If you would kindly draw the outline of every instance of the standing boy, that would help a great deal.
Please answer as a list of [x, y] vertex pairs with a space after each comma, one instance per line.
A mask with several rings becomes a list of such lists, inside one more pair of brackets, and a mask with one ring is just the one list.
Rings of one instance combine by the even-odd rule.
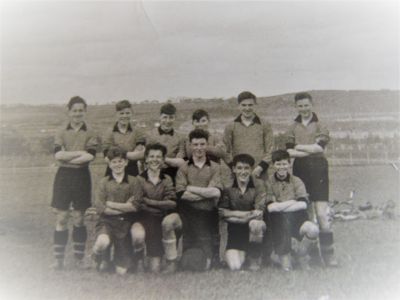
[[68, 109], [69, 123], [57, 131], [55, 138], [54, 153], [59, 166], [58, 170], [56, 174], [53, 189], [53, 196], [51, 205], [54, 209], [56, 217], [56, 226], [54, 234], [54, 255], [56, 260], [55, 269], [62, 269], [64, 265], [65, 250], [68, 240], [68, 224], [71, 213], [73, 221], [73, 228], [72, 235], [75, 263], [76, 266], [82, 266], [82, 260], [84, 256], [87, 233], [84, 223], [84, 214], [87, 208], [91, 207], [91, 181], [89, 168], [89, 164], [95, 157], [98, 144], [98, 139], [94, 132], [84, 123], [87, 105], [84, 99], [78, 96], [71, 98], [67, 105]]
[[112, 245], [114, 246], [114, 262], [117, 274], [124, 275], [127, 271], [131, 264], [132, 249], [130, 235], [130, 230], [132, 222], [131, 212], [135, 212], [139, 209], [141, 200], [140, 187], [135, 177], [128, 176], [125, 169], [128, 164], [125, 150], [115, 147], [110, 147], [106, 156], [108, 161], [108, 165], [111, 172], [100, 180], [95, 205], [97, 212], [100, 217], [96, 225], [96, 239], [93, 248], [93, 253], [98, 264], [98, 268], [103, 269], [101, 267], [109, 258], [108, 248]]
[[262, 241], [266, 226], [263, 220], [263, 212], [265, 208], [266, 197], [266, 193], [264, 185], [262, 181], [251, 176], [252, 170], [255, 163], [254, 159], [248, 154], [239, 154], [233, 158], [232, 169], [234, 176], [234, 180], [232, 185], [224, 189], [222, 200], [219, 204], [219, 214], [228, 224], [228, 240], [226, 250], [226, 262], [231, 270], [240, 270], [244, 262], [247, 254], [249, 262], [249, 269], [254, 271], [259, 270], [260, 264]]
[[255, 160], [258, 165], [254, 168], [253, 173], [254, 176], [259, 177], [263, 174], [265, 178], [271, 158], [271, 153], [273, 150], [274, 144], [274, 140], [272, 128], [270, 124], [262, 121], [255, 112], [257, 104], [255, 95], [248, 91], [244, 91], [238, 95], [238, 106], [240, 114], [234, 121], [226, 126], [223, 139], [226, 146], [227, 152], [230, 159], [236, 155], [245, 153], [251, 155]]
[[300, 241], [297, 253], [298, 262], [304, 269], [308, 269], [308, 250], [311, 245], [318, 237], [319, 231], [317, 225], [309, 221], [307, 211], [308, 202], [306, 189], [300, 178], [289, 174], [290, 164], [290, 157], [288, 152], [284, 150], [277, 150], [272, 153], [272, 160], [275, 173], [271, 175], [267, 183], [270, 197], [269, 196], [267, 208], [270, 214], [270, 217], [275, 250], [280, 257], [281, 266], [286, 272], [292, 269], [290, 253], [292, 249], [291, 240], [292, 237]]
[[[226, 159], [226, 148], [223, 142], [215, 135], [211, 135], [209, 129], [210, 118], [208, 112], [202, 109], [197, 109], [199, 110], [194, 111], [192, 115], [192, 122], [194, 129], [201, 129], [209, 132], [209, 135], [207, 151], [207, 156], [213, 161], [220, 163], [221, 161]], [[192, 155], [189, 139], [185, 139], [184, 154], [180, 153], [178, 154], [183, 157], [187, 161]]]
[[[145, 161], [147, 166], [147, 170], [137, 177], [143, 198], [140, 215], [139, 222], [133, 225], [132, 237], [135, 242], [135, 249], [143, 249], [146, 244], [146, 253], [149, 259], [149, 270], [152, 272], [159, 272], [161, 265], [161, 259], [165, 253], [167, 263], [163, 273], [171, 273], [176, 270], [177, 246], [175, 230], [181, 229], [182, 225], [179, 216], [176, 212], [176, 195], [174, 186], [171, 177], [163, 172], [162, 168], [167, 150], [165, 146], [157, 143], [155, 144], [147, 144], [145, 152]], [[139, 259], [144, 256], [138, 252]]]
[[183, 140], [180, 134], [174, 129], [174, 125], [176, 114], [176, 108], [172, 103], [167, 103], [162, 106], [160, 110], [160, 118], [159, 120], [160, 126], [156, 128], [147, 133], [146, 138], [146, 143], [148, 144], [159, 143], [163, 145], [167, 148], [167, 153], [165, 159], [164, 173], [169, 175], [175, 183], [175, 179], [178, 168], [184, 164], [183, 158], [177, 156], [178, 152], [182, 151], [183, 145]]
[[329, 133], [326, 127], [321, 124], [317, 116], [313, 111], [313, 102], [310, 93], [301, 93], [295, 94], [295, 105], [299, 114], [287, 132], [287, 142], [286, 147], [291, 157], [294, 157], [293, 170], [293, 174], [299, 177], [304, 183], [309, 194], [309, 198], [314, 207], [320, 230], [319, 238], [321, 254], [324, 261], [327, 266], [337, 267], [338, 263], [334, 255], [334, 246], [333, 233], [331, 229], [331, 224], [329, 216], [329, 208], [328, 204], [329, 198], [329, 187], [328, 164], [327, 160], [324, 155], [324, 150], [329, 141]]
[[179, 202], [179, 211], [183, 226], [183, 256], [185, 255], [185, 251], [194, 248], [202, 249], [203, 253], [206, 257], [205, 270], [210, 268], [212, 259], [214, 254], [218, 254], [218, 248], [215, 249], [216, 243], [214, 243], [215, 239], [218, 234], [218, 214], [216, 208], [218, 202], [221, 195], [222, 186], [220, 176], [220, 168], [218, 164], [212, 161], [207, 157], [206, 152], [208, 145], [208, 132], [201, 129], [195, 129], [189, 133], [189, 138], [192, 156], [183, 166], [179, 168], [176, 179], [176, 189]]
[[[107, 152], [109, 148], [115, 146], [119, 147], [127, 152], [128, 164], [126, 168], [127, 175], [136, 176], [138, 175], [138, 168], [137, 161], [143, 159], [145, 140], [144, 132], [138, 128], [132, 127], [132, 118], [133, 112], [131, 103], [127, 100], [123, 100], [116, 103], [116, 117], [117, 121], [105, 134], [103, 141], [103, 150], [104, 156], [107, 161]], [[106, 175], [110, 174], [111, 170], [107, 167]]]

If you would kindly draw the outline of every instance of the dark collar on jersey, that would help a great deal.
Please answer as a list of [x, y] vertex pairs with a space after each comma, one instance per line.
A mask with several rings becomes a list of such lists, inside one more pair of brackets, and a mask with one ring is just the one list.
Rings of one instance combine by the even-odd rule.
[[[116, 122], [113, 128], [113, 132], [119, 132], [121, 133], [121, 131], [120, 131], [118, 126], [118, 122]], [[131, 131], [129, 132], [132, 132], [132, 130], [133, 132], [130, 122], [127, 127], [127, 132]]]
[[286, 177], [283, 179], [282, 179], [278, 177], [276, 172], [275, 171], [274, 176], [276, 180], [276, 181], [281, 182], [285, 182], [289, 183], [290, 181], [290, 174], [288, 173]]
[[[319, 121], [317, 116], [313, 111], [312, 116], [310, 123], [314, 122], [318, 122]], [[302, 118], [301, 115], [298, 115], [295, 119], [294, 121], [300, 123], [302, 122]]]
[[[245, 189], [246, 193], [248, 189], [251, 188], [255, 188], [255, 187], [252, 176], [250, 176], [248, 183], [246, 187], [246, 191]], [[234, 181], [232, 187], [235, 188], [239, 188], [239, 187], [236, 176], [235, 175]]]
[[[125, 171], [124, 176], [122, 182], [129, 183], [128, 180], [128, 175]], [[113, 175], [111, 171], [109, 175], [107, 175], [110, 182], [110, 180], [115, 180], [114, 176]]]
[[[79, 129], [78, 131], [87, 131], [87, 126], [84, 122]], [[68, 123], [67, 128], [66, 126], [66, 130], [73, 130], [73, 126], [72, 128], [71, 123]]]
[[158, 131], [161, 136], [162, 135], [168, 135], [173, 136], [174, 134], [174, 129], [173, 129], [169, 131], [168, 132], [163, 130], [160, 125], [158, 128]]
[[[205, 165], [211, 166], [211, 161], [209, 157], [207, 156], [206, 155], [206, 160]], [[190, 157], [188, 161], [188, 165], [189, 165], [193, 164], [194, 166], [194, 162], [193, 157]]]
[[[252, 121], [253, 121], [253, 124], [261, 124], [261, 122], [260, 118], [256, 115], [255, 115]], [[235, 122], [243, 123], [242, 122], [241, 116], [242, 116], [241, 114], [235, 118], [234, 121]]]
[[[145, 179], [147, 180], [145, 181], [149, 181], [148, 170], [145, 170], [144, 172], [139, 175]], [[165, 176], [165, 172], [162, 170], [160, 170], [160, 174], [159, 176], [160, 180], [164, 180], [166, 178]]]

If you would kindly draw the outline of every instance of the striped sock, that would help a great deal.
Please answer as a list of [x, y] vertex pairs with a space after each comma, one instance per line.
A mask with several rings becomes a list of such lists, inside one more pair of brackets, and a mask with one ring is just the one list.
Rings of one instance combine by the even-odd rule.
[[63, 230], [65, 231], [54, 231], [53, 243], [53, 247], [54, 257], [59, 261], [63, 261], [65, 256], [65, 251], [68, 240], [68, 230]]
[[331, 232], [320, 232], [319, 236], [321, 253], [323, 257], [331, 255], [333, 255], [334, 251], [333, 243], [334, 243], [333, 237], [333, 233]]
[[73, 244], [74, 257], [78, 260], [82, 260], [84, 256], [87, 237], [87, 233], [86, 226], [82, 226], [78, 227], [74, 226], [72, 234]]

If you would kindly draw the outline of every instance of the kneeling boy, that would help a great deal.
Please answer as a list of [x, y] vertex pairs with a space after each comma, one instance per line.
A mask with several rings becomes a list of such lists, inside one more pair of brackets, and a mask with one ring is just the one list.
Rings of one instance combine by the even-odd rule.
[[146, 252], [149, 259], [149, 270], [152, 272], [159, 272], [161, 265], [161, 259], [165, 252], [165, 255], [167, 263], [163, 273], [171, 273], [176, 270], [177, 246], [175, 231], [180, 229], [182, 225], [179, 215], [175, 212], [176, 206], [176, 194], [172, 179], [163, 171], [162, 166], [164, 165], [167, 149], [164, 145], [157, 143], [153, 144], [147, 144], [145, 152], [145, 161], [147, 169], [138, 178], [143, 198], [140, 215], [138, 223], [133, 224], [131, 232], [134, 246], [136, 251], [137, 258], [140, 259], [144, 256], [138, 250], [144, 249], [144, 245], [146, 245]]
[[298, 262], [304, 269], [308, 269], [308, 250], [312, 243], [318, 238], [319, 232], [318, 226], [308, 220], [307, 207], [308, 203], [307, 194], [304, 184], [300, 178], [289, 174], [290, 162], [290, 157], [288, 152], [284, 150], [277, 150], [272, 153], [272, 160], [275, 173], [271, 175], [267, 183], [268, 187], [269, 195], [267, 206], [271, 222], [275, 251], [279, 255], [282, 268], [286, 271], [290, 271], [292, 268], [290, 253], [292, 249], [292, 237], [299, 241], [297, 252]]
[[249, 269], [255, 271], [260, 268], [260, 260], [263, 235], [266, 229], [266, 224], [262, 221], [266, 198], [266, 192], [265, 187], [262, 181], [251, 176], [255, 162], [251, 155], [245, 154], [238, 154], [233, 159], [233, 164], [232, 168], [234, 176], [233, 184], [223, 190], [223, 197], [219, 205], [219, 214], [228, 224], [228, 240], [226, 249], [226, 262], [231, 270], [240, 270], [245, 260], [246, 253], [248, 255], [249, 263]]
[[93, 248], [94, 258], [100, 268], [107, 250], [113, 243], [114, 249], [114, 263], [116, 267], [116, 272], [121, 275], [125, 274], [130, 266], [132, 249], [130, 237], [130, 229], [132, 222], [132, 212], [136, 212], [139, 208], [141, 199], [140, 189], [136, 178], [129, 176], [124, 172], [128, 162], [125, 151], [119, 148], [110, 148], [107, 153], [108, 163], [111, 173], [102, 178], [99, 185], [95, 206], [100, 217], [96, 225], [96, 239]]

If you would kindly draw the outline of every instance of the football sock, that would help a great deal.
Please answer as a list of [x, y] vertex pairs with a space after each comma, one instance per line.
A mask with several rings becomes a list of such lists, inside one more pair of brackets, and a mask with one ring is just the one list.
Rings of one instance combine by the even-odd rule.
[[54, 257], [58, 260], [63, 260], [65, 256], [65, 250], [68, 240], [68, 230], [63, 230], [65, 231], [54, 231], [53, 246], [54, 253]]
[[333, 255], [334, 251], [334, 247], [333, 246], [334, 242], [333, 237], [333, 232], [320, 232], [319, 236], [321, 253], [323, 257], [330, 256], [328, 255]]
[[176, 239], [171, 239], [165, 240], [163, 239], [162, 241], [165, 253], [165, 256], [167, 260], [174, 260], [177, 258], [177, 254]]
[[72, 234], [73, 246], [74, 255], [75, 259], [80, 260], [82, 260], [84, 256], [85, 250], [85, 246], [87, 238], [87, 233], [86, 226], [81, 226], [77, 227], [75, 226], [74, 225]]

